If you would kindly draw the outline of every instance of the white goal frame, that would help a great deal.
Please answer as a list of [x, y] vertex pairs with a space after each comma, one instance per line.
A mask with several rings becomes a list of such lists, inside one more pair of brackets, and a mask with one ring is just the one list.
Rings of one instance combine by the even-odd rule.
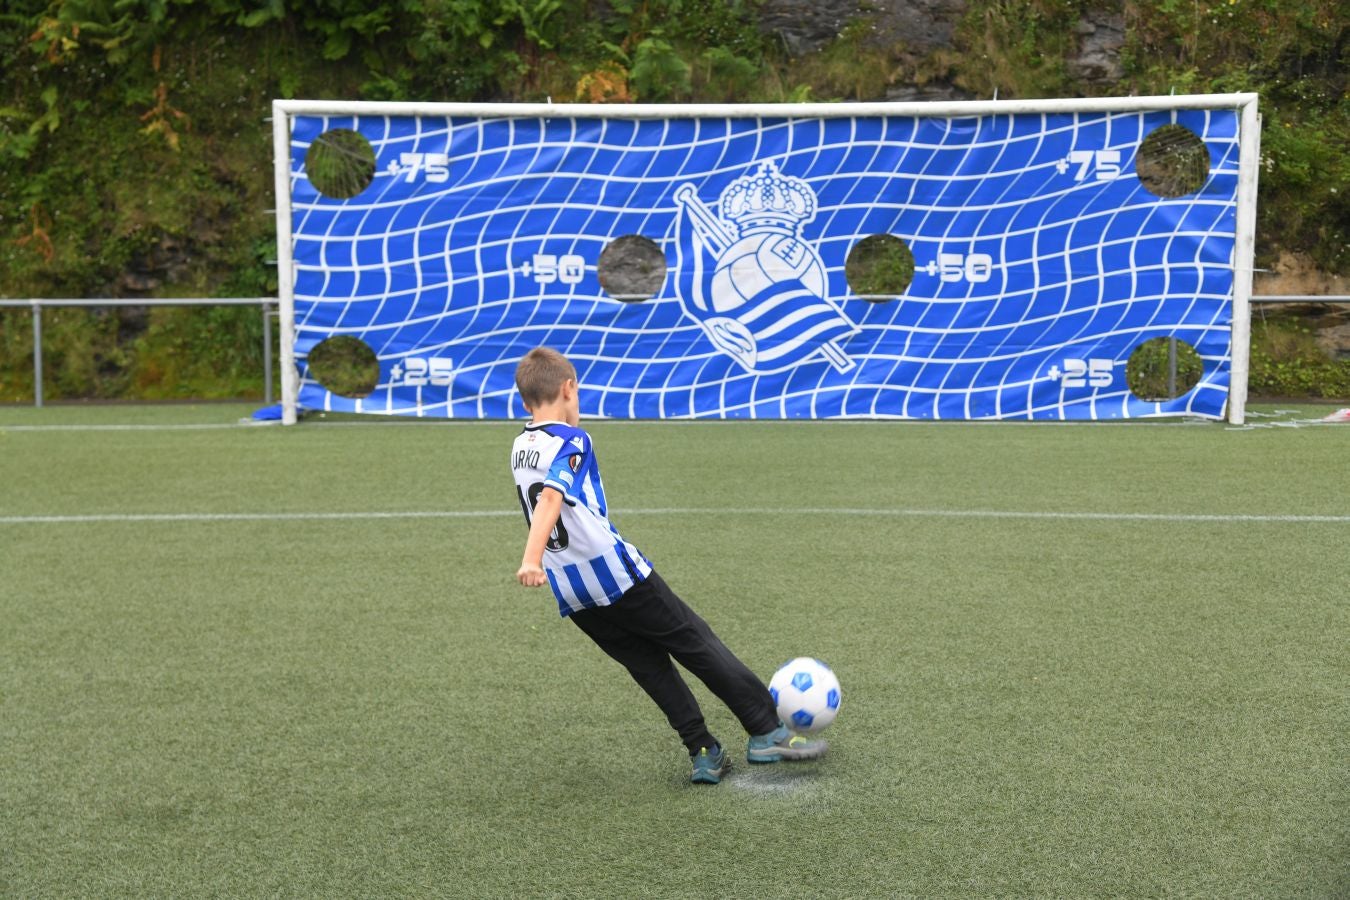
[[294, 356], [295, 328], [294, 290], [296, 275], [293, 256], [290, 143], [292, 119], [301, 115], [582, 118], [660, 119], [766, 117], [825, 118], [877, 116], [959, 118], [1012, 114], [1117, 113], [1204, 109], [1230, 109], [1239, 111], [1239, 156], [1233, 270], [1230, 382], [1226, 420], [1239, 425], [1245, 422], [1250, 360], [1250, 320], [1261, 126], [1257, 93], [1068, 99], [963, 101], [908, 103], [714, 104], [682, 105], [647, 104], [461, 103], [274, 100], [272, 105], [277, 231], [282, 417], [283, 424], [295, 424], [298, 415], [299, 375]]

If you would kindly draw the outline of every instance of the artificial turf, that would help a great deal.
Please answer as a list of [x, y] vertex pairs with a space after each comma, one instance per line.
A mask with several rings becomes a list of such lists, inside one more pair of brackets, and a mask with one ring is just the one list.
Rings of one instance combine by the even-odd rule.
[[[1326, 409], [1257, 413], [1249, 430], [1198, 422], [1081, 425], [858, 422], [590, 423], [617, 526], [763, 678], [792, 655], [820, 656], [840, 674], [845, 701], [822, 762], [736, 769], [718, 787], [690, 786], [681, 744], [640, 690], [558, 613], [550, 596], [513, 583], [525, 532], [506, 461], [518, 423], [384, 423], [309, 419], [297, 427], [234, 427], [246, 407], [0, 408], [0, 893], [6, 896], [923, 897], [1093, 896], [1334, 897], [1350, 893], [1350, 705], [1347, 465], [1350, 427], [1311, 424]], [[697, 685], [714, 732], [739, 749], [745, 739], [730, 714]]]

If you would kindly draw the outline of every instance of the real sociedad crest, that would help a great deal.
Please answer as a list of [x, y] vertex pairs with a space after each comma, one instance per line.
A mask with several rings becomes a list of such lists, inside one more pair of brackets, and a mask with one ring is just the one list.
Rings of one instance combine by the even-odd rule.
[[855, 365], [837, 344], [859, 330], [827, 296], [825, 270], [819, 255], [801, 237], [801, 227], [814, 217], [817, 199], [804, 180], [781, 174], [772, 162], [765, 162], [753, 174], [738, 178], [721, 193], [718, 216], [699, 199], [692, 184], [679, 185], [674, 194], [680, 208], [676, 224], [678, 294], [684, 313], [696, 321], [714, 345], [751, 373], [762, 374], [785, 370], [821, 356], [842, 373]]

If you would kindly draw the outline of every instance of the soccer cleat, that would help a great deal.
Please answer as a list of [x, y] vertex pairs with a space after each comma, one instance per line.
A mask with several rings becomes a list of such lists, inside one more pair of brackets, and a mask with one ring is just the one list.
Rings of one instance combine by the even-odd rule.
[[710, 749], [706, 747], [700, 749], [698, 753], [691, 755], [692, 765], [692, 773], [690, 779], [692, 783], [719, 784], [721, 778], [730, 768], [730, 759], [723, 749], [720, 745]]
[[771, 763], [783, 760], [802, 760], [819, 758], [824, 755], [828, 747], [826, 740], [810, 739], [792, 732], [781, 723], [778, 728], [767, 734], [750, 737], [747, 746], [747, 761], [751, 763]]

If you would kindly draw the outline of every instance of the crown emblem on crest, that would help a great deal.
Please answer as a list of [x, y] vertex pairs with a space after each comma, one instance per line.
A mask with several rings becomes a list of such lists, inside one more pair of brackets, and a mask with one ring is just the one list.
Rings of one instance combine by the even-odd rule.
[[764, 231], [774, 231], [794, 234], [799, 226], [812, 218], [815, 212], [815, 197], [808, 185], [800, 178], [782, 175], [773, 162], [761, 163], [756, 172], [737, 179], [726, 188], [721, 197], [720, 210], [723, 219], [735, 224], [741, 236]]

